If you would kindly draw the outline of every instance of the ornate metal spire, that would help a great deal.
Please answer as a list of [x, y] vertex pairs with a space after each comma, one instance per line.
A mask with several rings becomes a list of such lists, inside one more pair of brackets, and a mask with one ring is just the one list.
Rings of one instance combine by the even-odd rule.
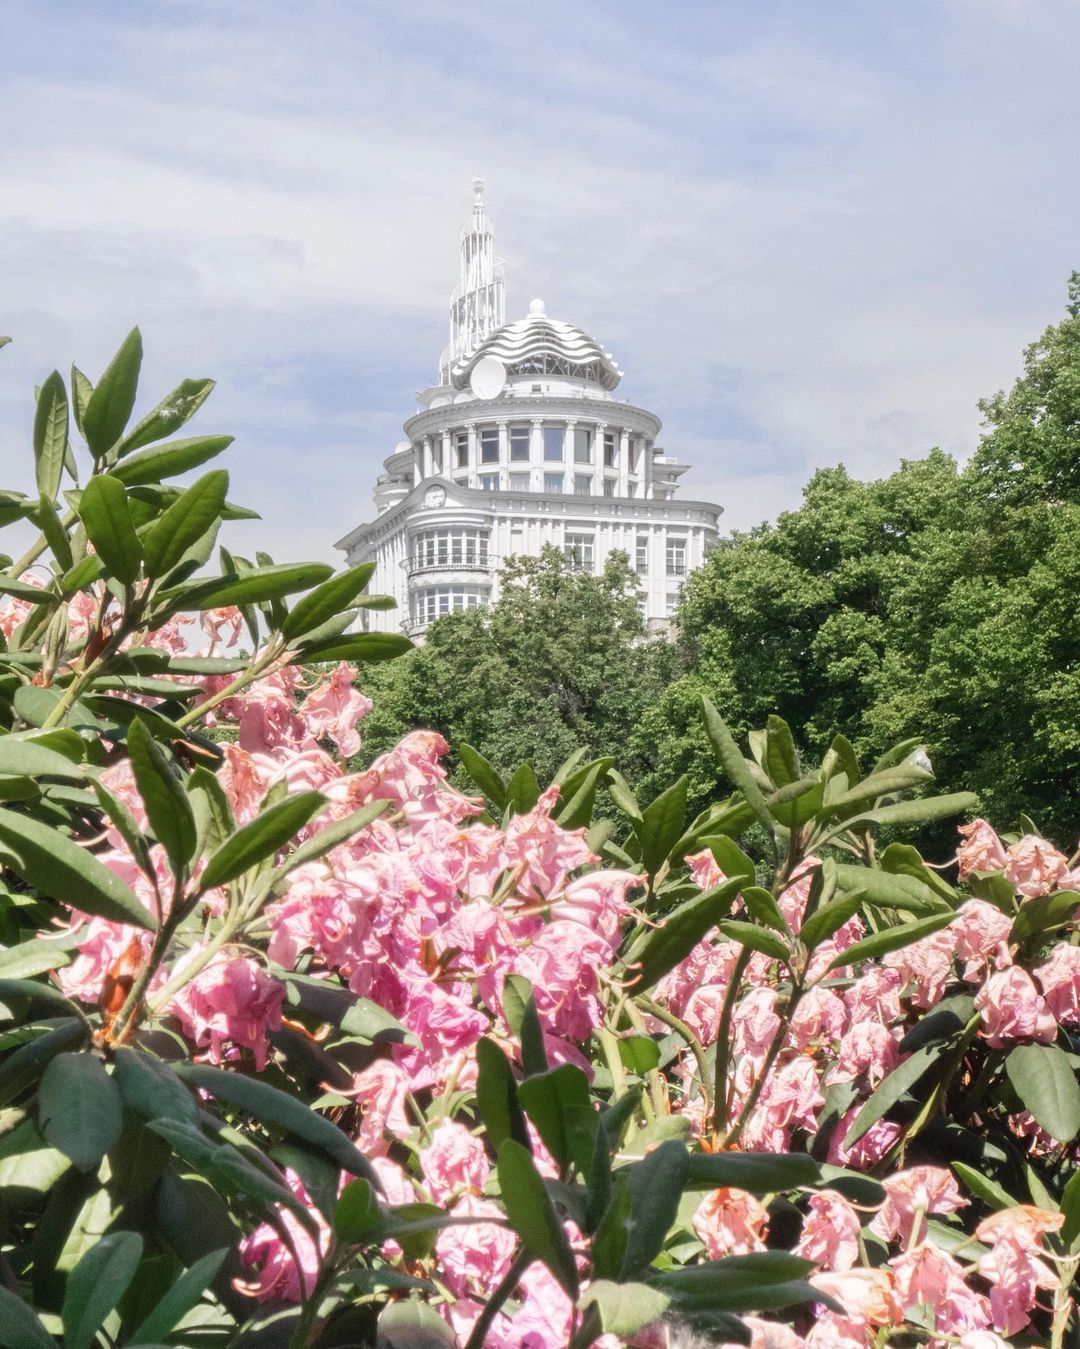
[[450, 343], [440, 358], [439, 382], [449, 384], [451, 365], [469, 354], [494, 331], [505, 323], [505, 301], [502, 264], [494, 255], [493, 227], [486, 213], [484, 198], [485, 181], [479, 177], [473, 179], [474, 199], [472, 215], [462, 231], [460, 251], [460, 278], [451, 298], [450, 321]]

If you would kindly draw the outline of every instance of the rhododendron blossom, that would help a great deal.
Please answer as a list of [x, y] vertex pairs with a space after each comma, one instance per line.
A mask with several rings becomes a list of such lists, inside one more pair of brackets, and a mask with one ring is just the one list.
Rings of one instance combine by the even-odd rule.
[[692, 1222], [694, 1232], [702, 1242], [710, 1259], [717, 1259], [726, 1255], [744, 1254], [765, 1249], [764, 1239], [768, 1231], [769, 1217], [767, 1208], [751, 1194], [737, 1188], [721, 1187], [708, 1194], [695, 1211]]
[[1057, 1034], [1057, 1021], [1030, 975], [1019, 966], [1012, 966], [991, 976], [976, 996], [974, 1005], [980, 1014], [981, 1029], [991, 1047], [1000, 1048], [1014, 1040], [1032, 1040], [1038, 1043], [1052, 1043]]

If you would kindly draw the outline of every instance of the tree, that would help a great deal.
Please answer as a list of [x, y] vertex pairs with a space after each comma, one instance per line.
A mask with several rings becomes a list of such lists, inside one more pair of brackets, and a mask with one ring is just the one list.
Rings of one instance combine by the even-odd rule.
[[503, 569], [500, 599], [492, 607], [447, 615], [428, 628], [425, 644], [390, 669], [374, 670], [366, 686], [376, 705], [364, 725], [364, 756], [367, 761], [393, 744], [408, 730], [423, 727], [439, 730], [453, 745], [470, 744], [505, 773], [530, 758], [541, 781], [547, 781], [567, 756], [582, 745], [593, 755], [614, 754], [623, 770], [634, 777], [636, 764], [627, 755], [627, 730], [639, 723], [670, 677], [671, 650], [666, 642], [648, 639], [636, 597], [637, 581], [624, 553], [611, 554], [599, 576], [576, 571], [557, 549], [549, 547], [537, 558], [510, 558]]

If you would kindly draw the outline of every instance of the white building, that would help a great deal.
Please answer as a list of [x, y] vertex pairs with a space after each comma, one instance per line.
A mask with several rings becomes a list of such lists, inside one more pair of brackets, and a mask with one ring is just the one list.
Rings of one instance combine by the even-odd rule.
[[678, 481], [687, 468], [656, 445], [662, 422], [652, 413], [613, 396], [622, 375], [610, 353], [580, 329], [547, 316], [542, 300], [532, 300], [525, 318], [506, 324], [503, 279], [483, 201], [483, 180], [476, 179], [473, 215], [462, 232], [460, 280], [451, 300], [450, 343], [440, 358], [438, 384], [419, 395], [419, 410], [404, 423], [405, 439], [386, 460], [374, 492], [376, 517], [338, 541], [350, 565], [374, 559], [376, 567], [370, 590], [396, 597], [398, 610], [364, 612], [370, 629], [403, 629], [416, 638], [439, 615], [497, 599], [500, 564], [512, 554], [537, 555], [546, 543], [560, 547], [577, 568], [598, 572], [612, 549], [624, 550], [638, 573], [644, 614], [652, 626], [666, 626], [686, 574], [700, 564], [716, 536], [721, 507], [707, 502], [677, 499]]

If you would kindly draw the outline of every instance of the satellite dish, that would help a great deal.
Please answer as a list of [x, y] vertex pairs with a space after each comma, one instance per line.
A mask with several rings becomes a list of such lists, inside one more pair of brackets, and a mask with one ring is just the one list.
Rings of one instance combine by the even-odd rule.
[[479, 400], [490, 400], [496, 398], [503, 390], [506, 380], [506, 371], [502, 362], [495, 356], [485, 356], [478, 361], [472, 371], [469, 382], [472, 392]]

